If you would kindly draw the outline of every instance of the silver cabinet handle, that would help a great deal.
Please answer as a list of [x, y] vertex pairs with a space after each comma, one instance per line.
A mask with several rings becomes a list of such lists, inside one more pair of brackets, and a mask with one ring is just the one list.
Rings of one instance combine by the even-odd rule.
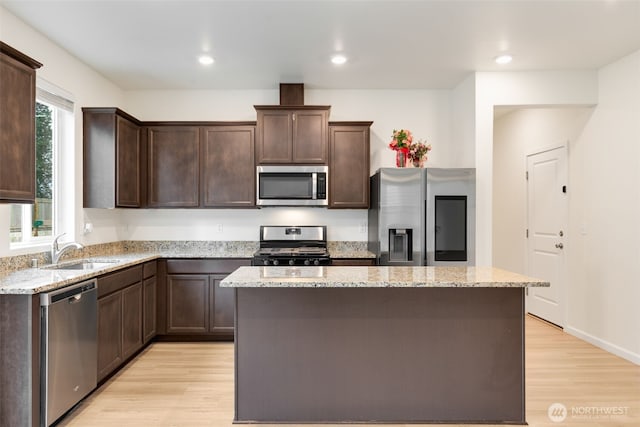
[[556, 242], [555, 247], [559, 249], [563, 249], [563, 243], [557, 243]]

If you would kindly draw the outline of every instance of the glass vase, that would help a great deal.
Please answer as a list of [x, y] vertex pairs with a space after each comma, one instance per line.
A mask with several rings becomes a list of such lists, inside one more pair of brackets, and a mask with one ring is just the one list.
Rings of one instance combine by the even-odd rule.
[[414, 167], [417, 168], [423, 168], [424, 166], [424, 159], [413, 159], [412, 162]]
[[406, 167], [407, 161], [407, 155], [404, 151], [398, 150], [396, 152], [396, 167], [398, 167], [402, 168]]

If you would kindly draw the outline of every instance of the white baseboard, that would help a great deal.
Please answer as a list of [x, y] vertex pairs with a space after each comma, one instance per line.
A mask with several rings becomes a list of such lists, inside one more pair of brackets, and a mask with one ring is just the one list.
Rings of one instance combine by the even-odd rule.
[[581, 330], [569, 326], [565, 326], [564, 331], [574, 336], [605, 350], [611, 353], [627, 360], [637, 365], [640, 365], [640, 354], [635, 353], [611, 343], [596, 337]]

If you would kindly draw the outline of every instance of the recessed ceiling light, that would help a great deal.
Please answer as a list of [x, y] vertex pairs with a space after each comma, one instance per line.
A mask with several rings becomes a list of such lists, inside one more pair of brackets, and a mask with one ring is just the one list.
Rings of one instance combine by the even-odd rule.
[[208, 55], [201, 55], [198, 59], [199, 63], [203, 65], [209, 65], [213, 64], [214, 60], [213, 57], [212, 57]]
[[347, 62], [347, 58], [343, 55], [335, 55], [331, 57], [331, 62], [336, 65], [341, 65]]
[[503, 65], [510, 63], [513, 59], [513, 57], [511, 55], [507, 54], [503, 54], [501, 55], [500, 55], [495, 58], [495, 62], [498, 64]]

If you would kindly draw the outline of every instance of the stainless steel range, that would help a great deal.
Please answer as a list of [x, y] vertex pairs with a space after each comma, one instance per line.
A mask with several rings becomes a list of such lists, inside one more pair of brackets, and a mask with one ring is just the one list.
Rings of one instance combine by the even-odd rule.
[[260, 226], [260, 249], [253, 255], [252, 266], [273, 266], [284, 265], [307, 266], [330, 265], [331, 261], [327, 248], [326, 231], [326, 226]]

